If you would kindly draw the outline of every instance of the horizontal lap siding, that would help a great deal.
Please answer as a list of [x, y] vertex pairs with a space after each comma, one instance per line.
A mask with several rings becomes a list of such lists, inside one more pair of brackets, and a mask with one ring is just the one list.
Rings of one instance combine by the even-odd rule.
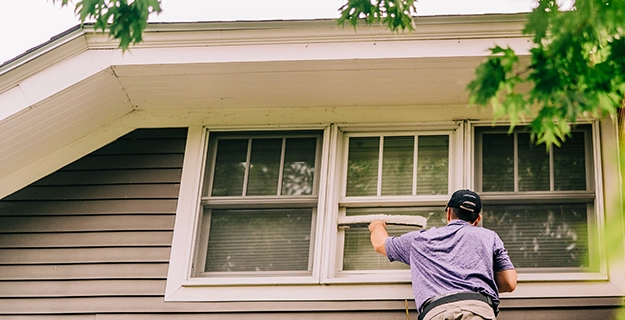
[[122, 309], [129, 313], [128, 305], [146, 299], [152, 303], [142, 311], [162, 309], [166, 278], [186, 140], [186, 129], [139, 129], [96, 151], [19, 191], [0, 200], [0, 318], [10, 318], [63, 319], [58, 314], [73, 315], [68, 319], [94, 319], [97, 313], [117, 312]]

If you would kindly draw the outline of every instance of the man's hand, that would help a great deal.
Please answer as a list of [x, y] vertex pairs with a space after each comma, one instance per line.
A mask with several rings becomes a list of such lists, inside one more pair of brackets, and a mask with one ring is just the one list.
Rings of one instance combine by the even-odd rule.
[[386, 230], [386, 223], [382, 220], [375, 220], [370, 223], [369, 228], [371, 235], [370, 239], [372, 244], [375, 251], [381, 254], [386, 256], [385, 242], [389, 235]]

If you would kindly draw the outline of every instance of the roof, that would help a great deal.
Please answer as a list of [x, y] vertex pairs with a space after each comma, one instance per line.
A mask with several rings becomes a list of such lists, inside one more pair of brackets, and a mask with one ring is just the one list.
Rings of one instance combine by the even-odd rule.
[[[473, 77], [473, 70], [494, 44], [509, 45], [521, 52], [528, 50], [530, 43], [521, 33], [527, 14], [450, 16], [418, 18], [416, 32], [393, 34], [381, 26], [340, 27], [332, 20], [165, 23], [149, 24], [143, 42], [123, 54], [106, 34], [94, 32], [93, 25], [76, 26], [0, 66], [0, 198], [5, 196], [104, 145], [137, 127], [161, 127], [200, 125], [221, 115], [224, 124], [231, 120], [226, 111], [254, 108], [324, 108], [374, 106], [430, 107], [466, 104], [465, 86]], [[262, 124], [263, 119], [249, 119], [250, 123]]]

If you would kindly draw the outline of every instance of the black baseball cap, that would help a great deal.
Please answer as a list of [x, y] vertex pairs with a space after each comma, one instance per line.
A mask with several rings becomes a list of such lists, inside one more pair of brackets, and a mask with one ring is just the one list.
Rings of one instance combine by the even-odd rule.
[[448, 203], [447, 202], [447, 207], [453, 207], [462, 209], [472, 213], [477, 216], [481, 210], [482, 207], [481, 200], [478, 194], [470, 190], [466, 189], [461, 189], [454, 192], [451, 197]]

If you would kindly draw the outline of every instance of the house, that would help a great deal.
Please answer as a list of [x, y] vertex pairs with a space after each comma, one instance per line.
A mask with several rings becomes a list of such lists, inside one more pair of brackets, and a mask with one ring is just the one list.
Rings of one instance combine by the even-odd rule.
[[468, 106], [466, 88], [479, 62], [495, 44], [514, 47], [526, 61], [531, 42], [521, 34], [526, 14], [419, 17], [415, 33], [393, 34], [382, 27], [341, 28], [333, 20], [150, 24], [143, 43], [124, 53], [105, 35], [93, 31], [93, 26], [77, 27], [0, 66], [0, 316], [12, 319], [394, 319], [417, 318], [406, 267], [385, 261], [371, 250], [366, 229], [336, 227], [339, 216], [373, 213], [398, 213], [428, 217], [428, 227], [444, 225], [441, 214], [451, 192], [464, 186], [479, 191], [484, 203], [483, 225], [500, 233], [519, 272], [519, 285], [514, 293], [502, 295], [500, 319], [612, 319], [625, 297], [624, 235], [616, 122], [611, 119], [581, 119], [568, 142], [559, 148], [532, 147], [528, 132], [519, 127], [508, 135], [508, 123], [494, 120], [489, 110]]

